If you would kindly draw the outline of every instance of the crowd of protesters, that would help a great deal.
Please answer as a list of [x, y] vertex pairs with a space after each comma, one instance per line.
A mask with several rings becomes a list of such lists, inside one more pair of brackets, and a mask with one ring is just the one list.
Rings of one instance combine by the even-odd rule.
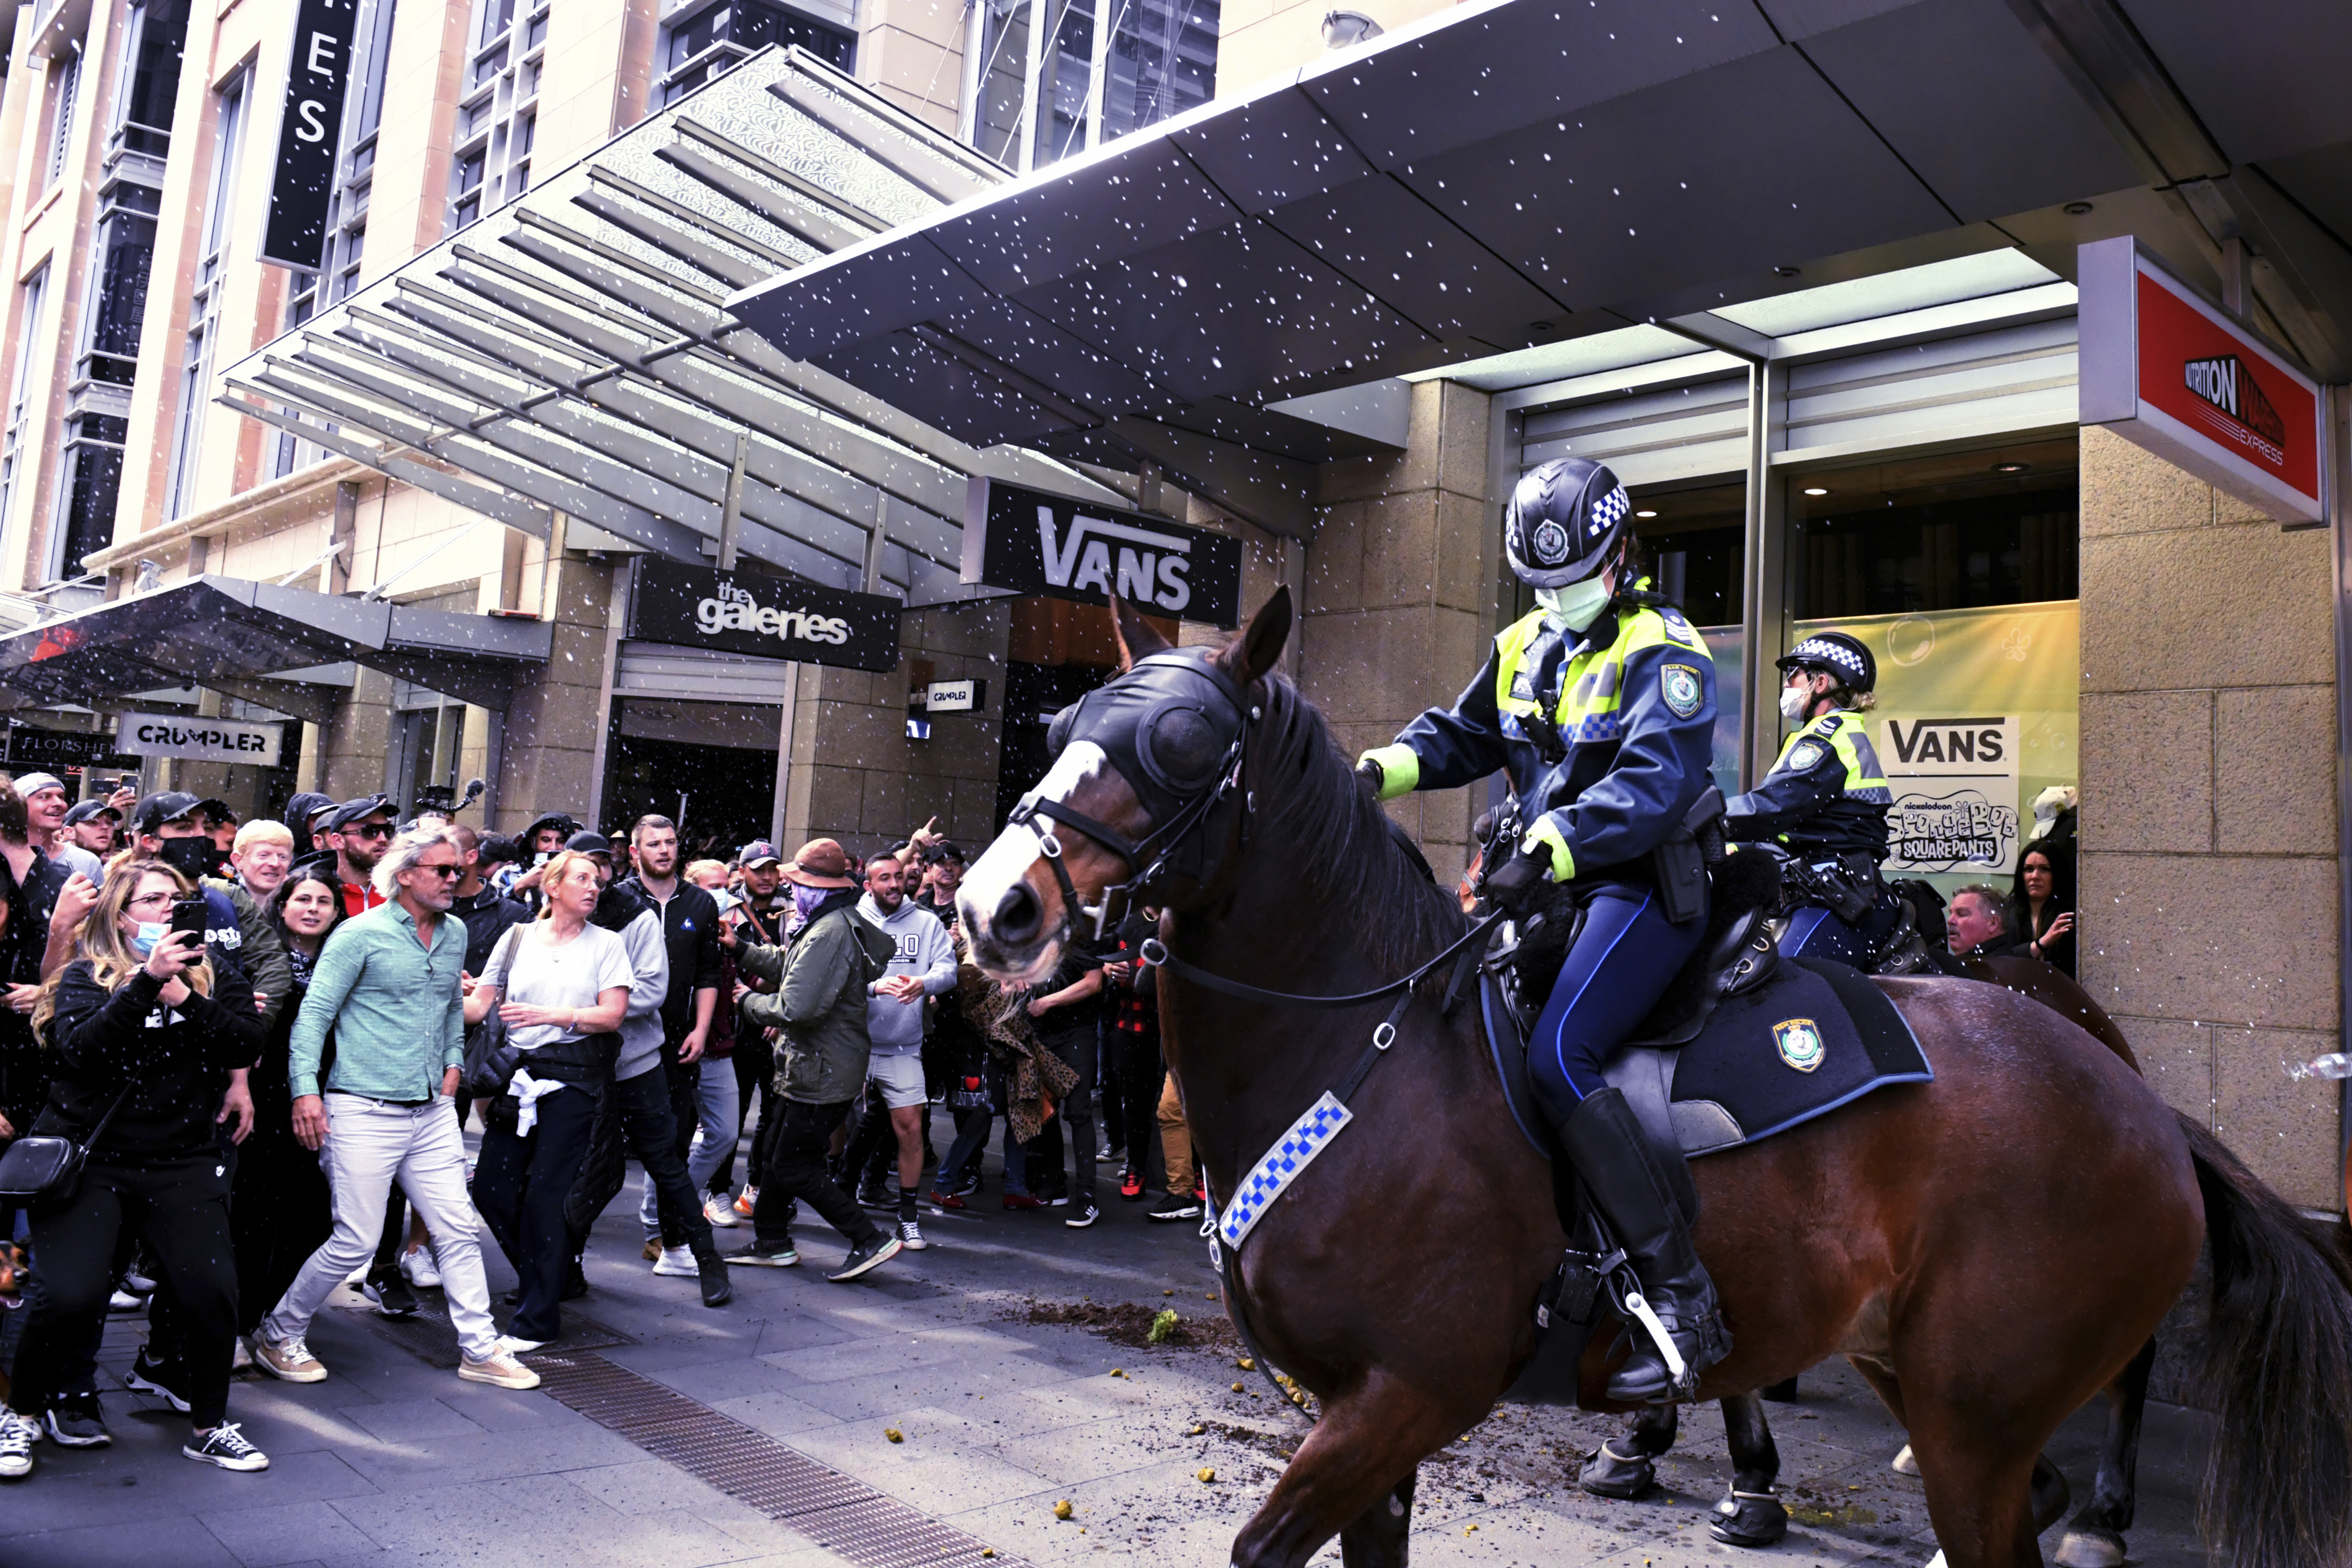
[[[976, 1207], [992, 1131], [1003, 1120], [1001, 1206], [1087, 1228], [1103, 1218], [1097, 1165], [1149, 1221], [1196, 1219], [1202, 1203], [1177, 1089], [1161, 1059], [1152, 972], [1123, 951], [1073, 946], [1055, 974], [1034, 987], [999, 984], [965, 962], [954, 900], [966, 857], [930, 826], [860, 861], [830, 838], [785, 858], [760, 840], [727, 858], [686, 858], [677, 823], [653, 814], [605, 834], [551, 812], [510, 839], [388, 798], [295, 795], [279, 820], [241, 821], [222, 803], [175, 791], [72, 802], [63, 780], [35, 773], [0, 789], [0, 1273], [16, 1283], [0, 1300], [0, 1479], [29, 1475], [37, 1444], [108, 1445], [98, 1356], [109, 1312], [147, 1312], [148, 1336], [122, 1383], [188, 1417], [187, 1457], [237, 1472], [268, 1467], [228, 1409], [237, 1373], [315, 1384], [332, 1374], [306, 1341], [317, 1311], [347, 1289], [386, 1317], [411, 1317], [437, 1290], [459, 1344], [457, 1377], [514, 1390], [539, 1383], [525, 1357], [562, 1335], [562, 1304], [584, 1293], [590, 1229], [641, 1165], [635, 1198], [652, 1274], [691, 1279], [708, 1308], [731, 1300], [731, 1267], [793, 1267], [803, 1209], [838, 1234], [845, 1252], [827, 1278], [846, 1283], [927, 1245], [920, 1215]], [[492, 1300], [485, 1235], [517, 1280]]]

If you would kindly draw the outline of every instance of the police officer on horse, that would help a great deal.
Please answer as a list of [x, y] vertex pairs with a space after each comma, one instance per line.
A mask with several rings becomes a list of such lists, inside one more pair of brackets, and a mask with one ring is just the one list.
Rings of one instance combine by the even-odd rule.
[[[1417, 789], [1454, 789], [1504, 769], [1517, 798], [1521, 831], [1516, 853], [1488, 870], [1484, 890], [1499, 905], [1524, 913], [1554, 884], [1570, 884], [1585, 912], [1529, 1043], [1529, 1075], [1563, 1151], [1633, 1265], [1643, 1290], [1691, 1374], [1728, 1354], [1730, 1341], [1667, 1172], [1623, 1097], [1602, 1079], [1601, 1067], [1649, 1012], [1703, 939], [1707, 918], [1703, 878], [1696, 894], [1662, 882], [1652, 868], [1707, 789], [1716, 716], [1716, 673], [1701, 637], [1638, 574], [1626, 492], [1608, 468], [1574, 457], [1547, 462], [1522, 477], [1504, 514], [1506, 554], [1540, 607], [1499, 634], [1483, 668], [1453, 707], [1424, 711], [1389, 745], [1365, 752], [1358, 768], [1384, 801]], [[1610, 1398], [1643, 1403], [1674, 1397], [1675, 1381], [1656, 1346], [1636, 1333], [1633, 1356], [1609, 1382]]]
[[1893, 797], [1863, 716], [1874, 701], [1875, 659], [1863, 642], [1841, 630], [1809, 635], [1775, 665], [1785, 677], [1779, 704], [1783, 720], [1795, 726], [1774, 765], [1757, 788], [1728, 802], [1724, 834], [1734, 841], [1774, 844], [1787, 853], [1783, 899], [1790, 921], [1780, 944], [1784, 954], [1832, 959], [1868, 971], [1900, 931], [1903, 905], [1880, 879], [1879, 868], [1888, 852], [1887, 819]]

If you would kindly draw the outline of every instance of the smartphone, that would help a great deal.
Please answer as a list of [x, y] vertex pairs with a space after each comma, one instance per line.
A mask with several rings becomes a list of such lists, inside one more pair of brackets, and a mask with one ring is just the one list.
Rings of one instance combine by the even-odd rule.
[[193, 932], [201, 938], [208, 928], [208, 902], [201, 893], [176, 900], [173, 904], [170, 929], [173, 933]]

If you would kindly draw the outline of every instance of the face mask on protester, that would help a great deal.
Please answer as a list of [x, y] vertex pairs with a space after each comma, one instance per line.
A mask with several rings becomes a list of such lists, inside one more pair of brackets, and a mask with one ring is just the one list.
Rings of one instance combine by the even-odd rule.
[[1538, 604], [1570, 629], [1580, 633], [1591, 626], [1612, 596], [1612, 591], [1600, 574], [1560, 589], [1538, 589], [1535, 595]]
[[151, 955], [156, 944], [167, 935], [170, 930], [169, 922], [140, 921], [131, 944], [135, 952], [143, 959]]
[[803, 921], [812, 917], [819, 906], [834, 890], [793, 884], [793, 901], [795, 911]]
[[186, 877], [196, 879], [217, 875], [225, 858], [209, 838], [202, 836], [163, 839], [157, 858]]

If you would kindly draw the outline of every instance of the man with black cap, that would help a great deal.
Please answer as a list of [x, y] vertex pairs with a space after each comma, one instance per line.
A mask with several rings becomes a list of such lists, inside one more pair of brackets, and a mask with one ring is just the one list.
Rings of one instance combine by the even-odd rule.
[[317, 823], [323, 815], [333, 810], [338, 804], [331, 795], [315, 792], [301, 792], [290, 796], [283, 819], [294, 836], [294, 858], [297, 863], [309, 860], [325, 847], [316, 840]]
[[101, 865], [115, 853], [117, 837], [123, 820], [122, 812], [106, 800], [90, 799], [69, 807], [63, 821], [67, 837], [74, 846], [90, 854]]
[[604, 890], [591, 922], [618, 933], [634, 972], [629, 998], [619, 1031], [621, 1045], [587, 1157], [567, 1204], [575, 1258], [584, 1250], [589, 1226], [625, 1183], [623, 1146], [640, 1161], [656, 1190], [661, 1240], [649, 1246], [660, 1274], [698, 1277], [706, 1306], [721, 1306], [733, 1290], [677, 1142], [667, 1074], [662, 1071], [663, 1007], [669, 991], [669, 959], [661, 912], [629, 886], [614, 882], [615, 854], [609, 839], [585, 829], [572, 836], [563, 847], [592, 858]]
[[391, 798], [380, 794], [341, 804], [314, 824], [313, 832], [320, 850], [332, 852], [334, 872], [342, 891], [346, 919], [387, 901], [373, 887], [372, 872], [396, 832]]

